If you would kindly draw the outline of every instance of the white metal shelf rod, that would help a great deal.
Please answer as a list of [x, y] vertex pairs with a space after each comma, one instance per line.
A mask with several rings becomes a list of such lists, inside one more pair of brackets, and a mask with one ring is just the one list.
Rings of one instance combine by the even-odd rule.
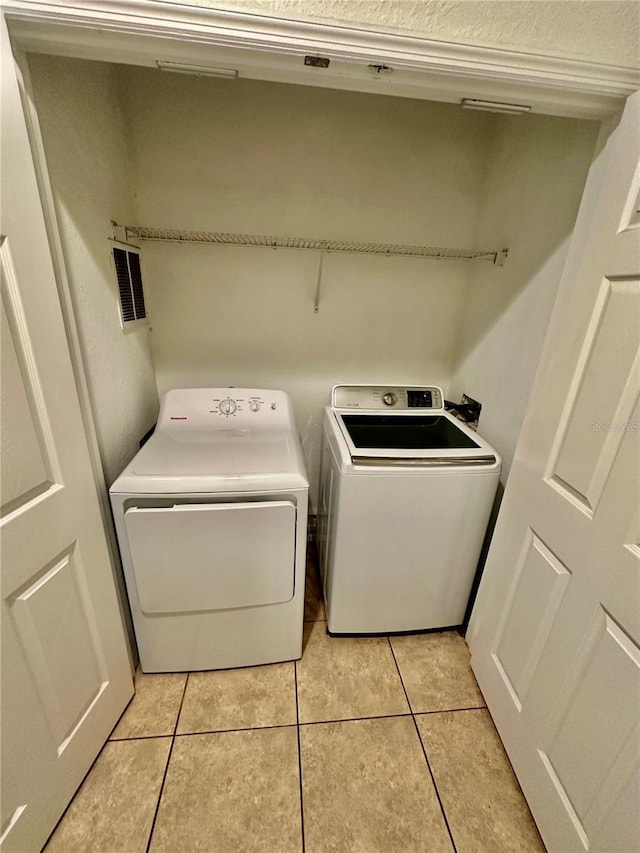
[[276, 248], [303, 249], [325, 252], [379, 255], [401, 257], [421, 257], [434, 260], [486, 260], [502, 266], [508, 254], [508, 249], [497, 250], [457, 249], [438, 247], [328, 240], [308, 238], [237, 234], [217, 232], [183, 231], [171, 229], [160, 229], [137, 226], [125, 226], [126, 236], [148, 241], [163, 241]]

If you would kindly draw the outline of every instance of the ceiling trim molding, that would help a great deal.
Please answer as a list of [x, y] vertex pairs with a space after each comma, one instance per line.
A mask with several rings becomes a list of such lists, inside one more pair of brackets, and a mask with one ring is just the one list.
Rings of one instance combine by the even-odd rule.
[[602, 97], [621, 100], [640, 87], [640, 69], [607, 65], [580, 60], [415, 37], [398, 30], [391, 32], [334, 24], [305, 22], [149, 0], [85, 0], [72, 2], [29, 0], [3, 0], [2, 5], [13, 37], [28, 47], [30, 41], [63, 39], [67, 45], [74, 40], [81, 45], [88, 32], [178, 40], [184, 43], [248, 49], [299, 56], [311, 53], [349, 62], [390, 64], [397, 69], [471, 79], [482, 79]]

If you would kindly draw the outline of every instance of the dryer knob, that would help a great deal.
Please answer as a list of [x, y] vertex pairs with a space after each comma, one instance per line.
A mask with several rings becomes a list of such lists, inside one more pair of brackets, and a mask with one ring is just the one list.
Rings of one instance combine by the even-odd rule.
[[260, 403], [257, 401], [251, 401], [250, 406], [250, 410], [253, 412], [258, 412], [260, 409]]
[[397, 395], [392, 392], [388, 392], [383, 395], [383, 403], [387, 406], [394, 406], [397, 401]]
[[223, 414], [228, 416], [234, 414], [237, 408], [236, 403], [234, 400], [228, 397], [220, 402], [219, 407], [219, 411]]

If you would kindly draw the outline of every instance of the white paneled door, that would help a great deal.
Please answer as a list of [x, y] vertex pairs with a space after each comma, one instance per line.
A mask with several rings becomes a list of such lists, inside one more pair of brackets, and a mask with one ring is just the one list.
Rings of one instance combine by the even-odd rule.
[[81, 782], [133, 692], [128, 655], [67, 346], [12, 56], [4, 20], [2, 20], [2, 160], [2, 197], [0, 229], [2, 383], [1, 410], [1, 595], [2, 601], [1, 664], [1, 848], [3, 853], [39, 851]]
[[629, 99], [622, 118], [611, 125], [591, 170], [563, 279], [467, 637], [472, 651], [472, 666], [549, 851], [586, 851], [621, 853], [640, 850], [640, 215], [639, 210], [640, 94]]

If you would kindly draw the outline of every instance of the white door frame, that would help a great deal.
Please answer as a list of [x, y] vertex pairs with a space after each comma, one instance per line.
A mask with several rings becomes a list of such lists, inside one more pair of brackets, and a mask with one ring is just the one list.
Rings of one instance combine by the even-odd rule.
[[[640, 87], [640, 70], [589, 62], [430, 39], [339, 24], [320, 24], [148, 0], [82, 0], [82, 4], [33, 0], [2, 0], [2, 13], [6, 16], [19, 68], [19, 78], [64, 319], [103, 520], [115, 567], [117, 550], [84, 367], [40, 129], [31, 90], [26, 51], [151, 66], [160, 58], [196, 64], [238, 68], [245, 77], [458, 103], [463, 96], [532, 105], [532, 112], [601, 120], [622, 108], [625, 98]], [[331, 58], [330, 69], [308, 68], [302, 62], [307, 53]], [[381, 78], [368, 68], [371, 63], [393, 67], [393, 73]]]
[[[406, 34], [340, 24], [314, 23], [149, 0], [82, 0], [82, 4], [51, 0], [1, 0], [13, 41], [28, 50], [76, 57], [154, 66], [158, 58], [213, 66], [223, 56], [248, 77], [455, 102], [464, 96], [532, 104], [533, 111], [572, 117], [600, 118], [621, 108], [623, 100], [640, 87], [640, 70], [572, 59], [430, 39]], [[331, 58], [330, 68], [305, 67], [303, 57], [309, 54]], [[369, 68], [369, 64], [383, 64], [394, 69], [392, 74], [379, 74]]]

